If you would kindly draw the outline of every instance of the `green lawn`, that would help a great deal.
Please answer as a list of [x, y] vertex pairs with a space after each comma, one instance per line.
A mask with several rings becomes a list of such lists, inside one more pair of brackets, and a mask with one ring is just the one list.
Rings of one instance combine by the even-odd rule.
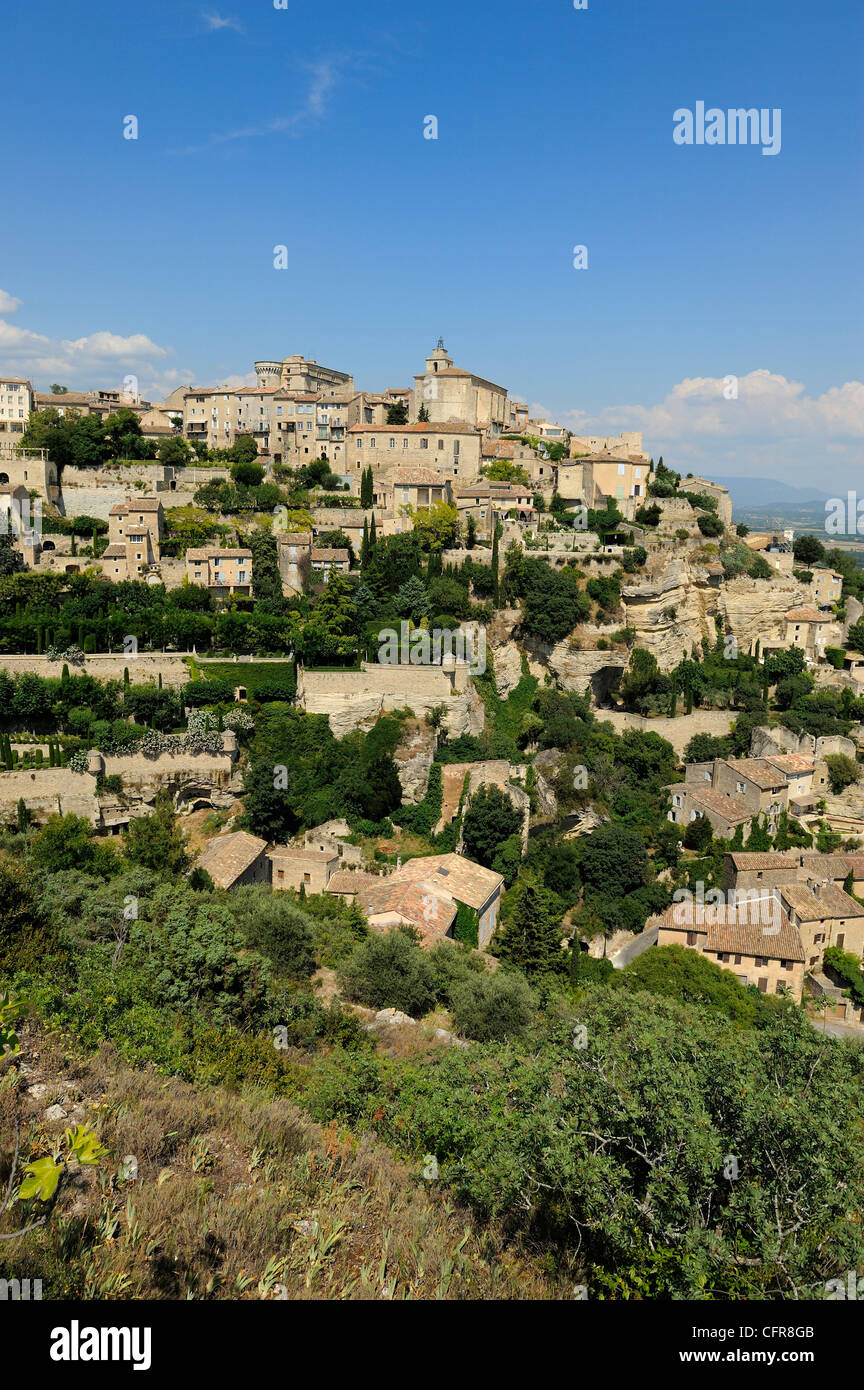
[[225, 680], [236, 686], [243, 686], [251, 693], [263, 684], [290, 684], [293, 680], [293, 665], [290, 660], [261, 662], [245, 661], [233, 662], [199, 663], [190, 657], [185, 659], [189, 664], [193, 680]]

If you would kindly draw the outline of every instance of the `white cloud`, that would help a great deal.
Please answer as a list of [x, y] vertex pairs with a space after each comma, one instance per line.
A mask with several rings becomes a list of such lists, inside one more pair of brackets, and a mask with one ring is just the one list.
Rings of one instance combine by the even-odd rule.
[[170, 355], [170, 349], [160, 347], [144, 334], [135, 334], [124, 337], [105, 331], [101, 331], [76, 340], [64, 340], [60, 346], [71, 354], [87, 360], [115, 360], [119, 361], [160, 359]]
[[[323, 118], [338, 83], [340, 75], [338, 61], [322, 62], [309, 67], [310, 80], [304, 99], [296, 110], [288, 114], [211, 136], [208, 142], [210, 146], [271, 134], [297, 134], [307, 125]], [[184, 153], [198, 153], [206, 146], [189, 146]]]
[[203, 12], [202, 16], [210, 32], [217, 31], [224, 29], [230, 29], [242, 34], [244, 32], [242, 24], [236, 19], [232, 17], [223, 16], [218, 13], [209, 13]]
[[[726, 378], [688, 378], [676, 384], [661, 402], [650, 405], [635, 404], [607, 407], [594, 414], [574, 409], [556, 417], [575, 433], [615, 433], [620, 429], [642, 429], [647, 450], [675, 467], [693, 471], [706, 467], [738, 476], [777, 476], [797, 485], [812, 484], [826, 489], [843, 482], [856, 470], [860, 479], [861, 441], [864, 436], [864, 382], [850, 381], [817, 395], [808, 395], [804, 385], [763, 368], [737, 377], [737, 398], [725, 399]], [[816, 475], [824, 467], [828, 479]]]
[[194, 374], [167, 367], [157, 372], [156, 364], [171, 358], [173, 349], [156, 344], [146, 334], [136, 333], [125, 336], [102, 330], [71, 340], [58, 340], [0, 318], [0, 373], [28, 376], [39, 390], [56, 379], [76, 390], [94, 387], [115, 388], [130, 371], [139, 376], [144, 391], [145, 377], [149, 377], [148, 390], [158, 386], [160, 394], [183, 381], [191, 380]]
[[14, 297], [4, 290], [0, 289], [0, 314], [12, 314], [20, 307], [21, 301]]

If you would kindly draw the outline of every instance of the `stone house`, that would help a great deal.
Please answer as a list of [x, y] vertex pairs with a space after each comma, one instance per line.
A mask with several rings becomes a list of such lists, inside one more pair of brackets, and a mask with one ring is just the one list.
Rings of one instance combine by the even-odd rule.
[[688, 781], [670, 786], [667, 790], [671, 805], [666, 817], [669, 821], [685, 829], [700, 817], [707, 818], [716, 836], [730, 839], [740, 825], [745, 836], [749, 833], [754, 815], [754, 810], [735, 797], [713, 790], [710, 786]]
[[348, 471], [352, 490], [358, 495], [362, 470], [371, 465], [376, 479], [396, 468], [421, 469], [429, 470], [443, 477], [470, 481], [480, 475], [482, 435], [470, 426], [454, 422], [437, 424], [418, 422], [414, 424], [377, 426], [355, 425], [348, 432]]
[[864, 895], [864, 854], [827, 854], [798, 849], [786, 851], [756, 852], [734, 851], [724, 855], [723, 884], [724, 891], [736, 887], [751, 889], [756, 887], [773, 888], [796, 882], [803, 883], [816, 880], [842, 885], [852, 873], [852, 892], [858, 896]]
[[843, 576], [829, 568], [817, 566], [812, 569], [811, 590], [814, 602], [819, 607], [827, 607], [840, 602], [842, 592]]
[[114, 582], [142, 579], [161, 559], [161, 540], [164, 534], [164, 514], [161, 501], [154, 497], [127, 498], [126, 502], [115, 504], [109, 511], [109, 544], [102, 556], [102, 571], [105, 576]]
[[806, 966], [811, 968], [821, 963], [826, 947], [833, 946], [862, 958], [864, 951], [864, 907], [833, 882], [811, 881], [807, 884], [799, 883], [783, 885], [777, 890], [790, 921], [798, 930], [804, 947]]
[[305, 888], [306, 894], [316, 894], [324, 892], [330, 879], [341, 863], [339, 855], [326, 850], [320, 850], [313, 846], [275, 846], [267, 852], [271, 867], [271, 880], [274, 891]]
[[489, 943], [496, 928], [504, 881], [502, 875], [477, 864], [460, 854], [450, 853], [409, 859], [386, 878], [388, 883], [410, 883], [435, 896], [439, 896], [457, 903], [464, 903], [476, 911], [478, 916], [478, 939], [481, 949]]
[[524, 525], [534, 524], [537, 520], [537, 513], [533, 503], [533, 493], [530, 487], [480, 480], [475, 483], [453, 487], [453, 501], [458, 510], [461, 521], [466, 521], [468, 516], [473, 516], [479, 536], [486, 538], [492, 538], [498, 520], [513, 513], [517, 521]]
[[479, 430], [498, 434], [509, 426], [508, 389], [464, 369], [458, 368], [444, 346], [443, 340], [439, 339], [436, 348], [426, 359], [425, 373], [415, 375], [414, 382], [412, 419], [417, 420], [421, 408], [425, 406], [432, 424], [463, 422]]
[[237, 831], [216, 837], [207, 844], [200, 854], [197, 866], [208, 873], [216, 886], [223, 889], [229, 889], [244, 885], [269, 882], [270, 876], [270, 864], [266, 854], [268, 842], [246, 832]]
[[232, 548], [204, 547], [188, 549], [185, 554], [186, 576], [189, 582], [206, 587], [219, 597], [235, 594], [252, 595], [252, 551], [244, 548]]
[[829, 614], [823, 612], [810, 604], [787, 610], [785, 617], [785, 647], [796, 647], [804, 651], [807, 661], [819, 661], [824, 659], [826, 645], [841, 645], [842, 635], [840, 624]]
[[413, 511], [443, 502], [451, 503], [452, 495], [449, 480], [432, 468], [405, 468], [395, 469], [374, 479], [373, 503], [395, 514], [409, 507]]
[[802, 998], [804, 974], [804, 951], [798, 931], [771, 895], [747, 902], [710, 906], [689, 902], [674, 903], [662, 914], [649, 920], [649, 925], [658, 927], [657, 946], [677, 945], [696, 950], [723, 968], [732, 971], [743, 985], [755, 985], [763, 993], [787, 993], [798, 1003]]

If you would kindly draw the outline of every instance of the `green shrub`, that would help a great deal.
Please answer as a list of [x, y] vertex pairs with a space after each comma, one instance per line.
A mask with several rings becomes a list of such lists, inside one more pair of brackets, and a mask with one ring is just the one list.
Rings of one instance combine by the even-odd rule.
[[373, 935], [357, 949], [345, 963], [339, 973], [340, 986], [351, 1000], [377, 1009], [391, 1007], [414, 1016], [422, 1015], [434, 1005], [436, 998], [436, 980], [433, 966], [419, 944], [416, 932], [405, 928], [397, 928], [384, 935]]
[[455, 1028], [460, 1035], [482, 1042], [517, 1036], [523, 1032], [536, 1012], [538, 1005], [537, 997], [523, 976], [499, 970], [493, 974], [475, 975], [454, 985], [451, 992], [449, 1005]]

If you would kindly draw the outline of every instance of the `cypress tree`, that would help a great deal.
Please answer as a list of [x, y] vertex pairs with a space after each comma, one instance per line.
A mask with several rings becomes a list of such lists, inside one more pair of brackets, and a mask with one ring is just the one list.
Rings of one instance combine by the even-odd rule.
[[369, 549], [370, 557], [374, 552], [377, 542], [375, 514], [373, 513], [371, 524], [369, 531]]
[[368, 563], [370, 549], [368, 521], [364, 517], [363, 530], [363, 534], [360, 552], [360, 558], [361, 570]]
[[499, 534], [500, 526], [496, 524], [493, 537], [491, 564], [492, 572], [492, 595], [493, 605], [497, 608], [500, 604], [499, 571]]

